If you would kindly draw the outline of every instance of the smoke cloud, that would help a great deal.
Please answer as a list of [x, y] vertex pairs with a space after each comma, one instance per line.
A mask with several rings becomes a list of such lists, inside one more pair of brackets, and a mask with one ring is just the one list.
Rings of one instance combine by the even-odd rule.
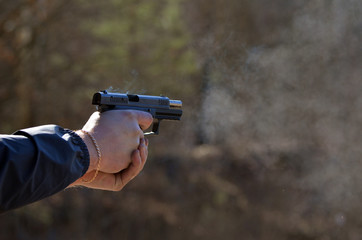
[[[209, 74], [209, 84], [206, 90], [203, 105], [202, 121], [203, 131], [208, 143], [228, 146], [232, 145], [235, 156], [245, 156], [249, 152], [292, 152], [303, 156], [300, 163], [302, 175], [289, 177], [286, 181], [298, 188], [313, 192], [309, 198], [315, 208], [328, 209], [334, 211], [335, 224], [340, 226], [350, 222], [346, 214], [359, 206], [362, 197], [361, 178], [362, 166], [361, 160], [362, 154], [362, 82], [361, 25], [362, 21], [361, 2], [355, 0], [310, 1], [295, 11], [288, 28], [277, 31], [278, 40], [274, 45], [264, 45], [246, 49], [237, 45], [240, 57], [231, 64], [224, 61], [228, 55], [212, 57]], [[272, 158], [264, 158], [260, 160], [265, 167], [275, 167], [276, 162], [271, 162]], [[216, 48], [221, 46], [209, 46]]]

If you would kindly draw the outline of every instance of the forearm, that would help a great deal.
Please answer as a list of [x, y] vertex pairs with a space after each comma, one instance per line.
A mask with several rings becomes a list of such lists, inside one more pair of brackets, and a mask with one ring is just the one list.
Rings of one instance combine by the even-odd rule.
[[81, 177], [88, 169], [89, 163], [89, 154], [86, 146], [80, 137], [74, 133], [63, 129], [54, 125], [45, 126], [21, 130], [12, 135], [1, 135], [0, 141], [0, 210], [2, 211], [22, 206], [49, 196], [64, 189], [70, 184]]

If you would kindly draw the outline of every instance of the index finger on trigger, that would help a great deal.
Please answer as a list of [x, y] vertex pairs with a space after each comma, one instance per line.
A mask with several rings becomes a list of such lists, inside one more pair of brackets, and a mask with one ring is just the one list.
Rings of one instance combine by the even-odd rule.
[[147, 112], [139, 111], [135, 111], [135, 115], [139, 125], [142, 130], [148, 129], [151, 125], [153, 122], [153, 118], [151, 114]]

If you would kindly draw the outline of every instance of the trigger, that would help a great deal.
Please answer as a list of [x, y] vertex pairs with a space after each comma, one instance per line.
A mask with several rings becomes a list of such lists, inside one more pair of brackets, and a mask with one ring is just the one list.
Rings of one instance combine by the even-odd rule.
[[159, 127], [160, 121], [159, 119], [155, 119], [152, 126], [152, 130], [153, 131], [144, 133], [144, 135], [158, 135], [159, 133]]

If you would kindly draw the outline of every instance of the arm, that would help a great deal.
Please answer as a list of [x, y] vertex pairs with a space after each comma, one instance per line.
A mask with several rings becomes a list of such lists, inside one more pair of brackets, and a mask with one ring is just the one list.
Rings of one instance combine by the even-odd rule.
[[142, 170], [147, 157], [147, 141], [143, 140], [143, 133], [141, 129], [149, 127], [152, 122], [152, 116], [146, 113], [134, 111], [111, 111], [107, 113], [101, 114], [97, 113], [93, 114], [83, 129], [91, 132], [98, 142], [103, 156], [99, 176], [91, 183], [83, 183], [82, 178], [90, 179], [95, 170], [97, 159], [94, 147], [88, 138], [80, 132], [75, 133], [55, 125], [51, 125], [27, 129], [18, 132], [13, 135], [0, 135], [0, 212], [25, 205], [56, 193], [67, 187], [80, 185], [93, 188], [115, 191], [119, 190]]
[[89, 157], [87, 147], [79, 136], [73, 132], [54, 125], [48, 125], [34, 128], [25, 129], [17, 132], [13, 135], [1, 135], [0, 140], [0, 211], [11, 209], [24, 205], [49, 196], [60, 191], [79, 178], [87, 171], [89, 164]]

